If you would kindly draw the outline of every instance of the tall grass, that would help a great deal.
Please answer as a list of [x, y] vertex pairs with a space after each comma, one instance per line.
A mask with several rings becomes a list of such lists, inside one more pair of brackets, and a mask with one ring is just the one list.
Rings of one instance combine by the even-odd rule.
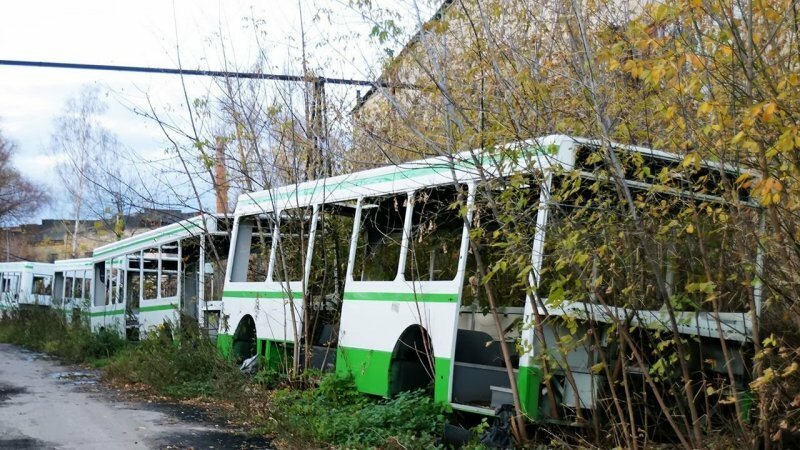
[[36, 308], [7, 311], [6, 315], [0, 320], [0, 342], [12, 343], [32, 350], [44, 352], [55, 355], [69, 362], [101, 364], [127, 346], [126, 342], [115, 333], [108, 331], [92, 333], [87, 326], [79, 321], [68, 323], [58, 311], [47, 308]]
[[247, 380], [232, 363], [221, 356], [215, 345], [195, 324], [185, 321], [184, 325], [176, 326], [165, 324], [153, 330], [137, 345], [125, 349], [113, 359], [106, 369], [106, 375], [112, 379], [125, 382], [146, 384], [162, 394], [178, 398], [229, 398], [242, 391]]

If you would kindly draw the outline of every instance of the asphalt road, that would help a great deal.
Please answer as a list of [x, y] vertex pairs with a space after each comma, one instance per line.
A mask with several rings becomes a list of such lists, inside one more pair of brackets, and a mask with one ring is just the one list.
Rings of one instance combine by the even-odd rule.
[[268, 440], [249, 437], [209, 421], [197, 410], [177, 405], [159, 405], [122, 401], [96, 381], [98, 374], [63, 365], [43, 355], [26, 351], [10, 345], [0, 344], [0, 449], [104, 449], [253, 449], [270, 447]]

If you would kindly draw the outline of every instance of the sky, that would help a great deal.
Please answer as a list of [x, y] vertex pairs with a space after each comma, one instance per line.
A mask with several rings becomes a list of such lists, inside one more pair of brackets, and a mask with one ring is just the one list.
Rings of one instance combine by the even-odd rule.
[[[226, 60], [237, 70], [248, 71], [260, 56], [266, 59], [272, 73], [299, 73], [301, 19], [306, 32], [308, 57], [321, 73], [329, 77], [372, 79], [379, 71], [380, 49], [367, 38], [373, 25], [348, 6], [348, 0], [301, 0], [293, 2], [270, 0], [140, 0], [136, 1], [80, 0], [27, 0], [23, 2], [4, 2], [0, 8], [0, 59], [157, 67], [176, 67], [181, 66], [188, 69], [222, 70]], [[18, 145], [14, 163], [28, 178], [53, 187], [55, 201], [35, 219], [52, 218], [68, 213], [67, 200], [59, 198], [55, 164], [59, 157], [49, 150], [54, 118], [61, 113], [68, 98], [75, 97], [85, 85], [97, 85], [109, 108], [101, 119], [104, 126], [116, 135], [121, 143], [147, 159], [162, 159], [167, 144], [160, 129], [152, 122], [137, 115], [135, 109], [147, 109], [148, 97], [161, 111], [183, 111], [184, 100], [179, 76], [0, 66], [0, 132]], [[422, 17], [431, 11], [412, 2], [385, 2], [406, 17], [405, 29], [413, 32]], [[188, 78], [187, 85], [189, 99], [200, 97], [214, 89], [213, 79], [205, 78]]]

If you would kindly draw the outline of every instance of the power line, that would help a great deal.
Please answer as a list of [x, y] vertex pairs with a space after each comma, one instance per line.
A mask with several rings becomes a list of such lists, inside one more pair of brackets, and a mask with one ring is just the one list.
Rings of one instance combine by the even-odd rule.
[[0, 65], [5, 66], [30, 67], [87, 70], [148, 73], [172, 74], [176, 75], [222, 77], [234, 78], [297, 82], [317, 82], [333, 84], [365, 86], [383, 86], [384, 83], [362, 80], [322, 77], [307, 77], [295, 75], [251, 72], [220, 71], [149, 67], [89, 64], [54, 62], [10, 60], [0, 60]]

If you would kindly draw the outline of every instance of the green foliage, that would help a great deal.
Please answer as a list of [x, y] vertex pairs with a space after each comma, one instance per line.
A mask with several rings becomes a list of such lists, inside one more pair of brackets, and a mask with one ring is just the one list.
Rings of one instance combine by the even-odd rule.
[[272, 412], [277, 428], [287, 433], [289, 439], [301, 442], [312, 442], [346, 448], [365, 448], [395, 446], [406, 448], [431, 448], [436, 436], [440, 433], [444, 422], [444, 409], [429, 397], [420, 392], [405, 392], [392, 399], [376, 399], [362, 395], [356, 391], [352, 380], [329, 375], [322, 378], [318, 386], [304, 391], [286, 389], [277, 391], [273, 397]]
[[236, 367], [220, 355], [213, 342], [200, 332], [196, 325], [182, 325], [173, 330], [171, 326], [161, 325], [136, 346], [128, 348], [117, 356], [106, 368], [106, 373], [109, 378], [120, 381], [132, 383], [142, 383], [150, 386], [160, 393], [177, 398], [210, 397], [225, 398], [242, 391], [245, 380]]
[[80, 322], [67, 323], [61, 313], [55, 309], [38, 308], [11, 311], [7, 316], [0, 320], [0, 341], [14, 344], [34, 350], [46, 352], [60, 357], [70, 362], [82, 363], [100, 361], [113, 356], [126, 346], [126, 342], [115, 333], [108, 331], [102, 331], [98, 333], [92, 333], [84, 323]]

